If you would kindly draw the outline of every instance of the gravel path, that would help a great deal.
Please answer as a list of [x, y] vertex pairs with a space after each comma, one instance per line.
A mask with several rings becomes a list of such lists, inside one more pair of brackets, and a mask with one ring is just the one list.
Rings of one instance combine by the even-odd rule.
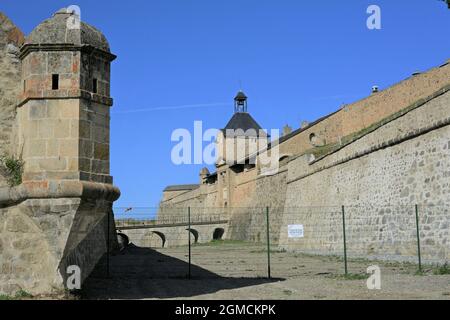
[[[354, 277], [350, 280], [343, 277], [343, 263], [339, 258], [277, 252], [271, 253], [272, 281], [262, 277], [267, 277], [267, 256], [263, 246], [243, 243], [198, 245], [192, 248], [192, 280], [185, 279], [189, 270], [188, 263], [187, 247], [154, 250], [146, 248], [131, 247], [121, 254], [111, 258], [110, 278], [105, 277], [105, 265], [101, 263], [85, 284], [83, 290], [83, 297], [87, 299], [251, 299], [259, 300], [272, 299], [436, 299], [450, 300], [450, 275], [433, 276], [430, 271], [423, 275], [415, 275], [416, 266], [411, 264], [387, 263], [359, 260], [350, 260], [349, 271]], [[367, 290], [366, 281], [362, 276], [369, 265], [378, 265], [381, 270], [381, 290]]]

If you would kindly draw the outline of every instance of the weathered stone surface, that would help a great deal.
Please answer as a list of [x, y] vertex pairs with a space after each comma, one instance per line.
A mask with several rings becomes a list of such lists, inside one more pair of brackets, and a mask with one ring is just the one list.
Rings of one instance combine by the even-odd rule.
[[63, 43], [91, 45], [98, 48], [109, 52], [109, 45], [107, 40], [101, 32], [95, 28], [81, 21], [80, 28], [75, 28], [71, 29], [67, 28], [68, 22], [67, 20], [74, 16], [66, 12], [59, 11], [51, 18], [46, 20], [33, 30], [26, 40], [26, 43], [61, 44]]
[[[68, 265], [77, 265], [81, 267], [83, 280], [87, 277], [106, 250], [106, 237], [107, 232], [114, 232], [114, 226], [108, 231], [107, 224], [107, 215], [112, 215], [111, 203], [103, 201], [90, 202], [75, 198], [67, 199], [40, 199], [28, 200], [17, 206], [0, 210], [0, 227], [1, 238], [0, 243], [0, 253], [3, 257], [0, 261], [0, 293], [13, 294], [21, 289], [33, 294], [50, 293], [62, 291], [65, 287], [64, 280], [67, 276], [65, 270]], [[114, 237], [109, 237], [113, 240], [111, 249], [115, 247]], [[6, 259], [11, 256], [15, 259]]]
[[[13, 153], [11, 140], [12, 138], [15, 114], [15, 107], [21, 86], [20, 81], [21, 66], [18, 57], [19, 51], [18, 47], [23, 43], [23, 34], [4, 14], [0, 12], [0, 156]], [[6, 180], [0, 171], [0, 187], [6, 185]]]
[[[120, 191], [112, 185], [112, 179], [109, 175], [109, 137], [97, 135], [95, 154], [90, 128], [94, 125], [109, 133], [109, 109], [112, 104], [112, 98], [101, 95], [109, 91], [109, 65], [115, 56], [109, 53], [109, 46], [104, 36], [97, 30], [83, 23], [80, 30], [67, 30], [67, 20], [71, 14], [60, 12], [40, 25], [31, 33], [23, 47], [21, 34], [4, 15], [0, 14], [0, 157], [6, 153], [22, 157], [25, 164], [21, 185], [13, 187], [6, 186], [4, 177], [0, 175], [0, 293], [13, 294], [22, 289], [34, 294], [46, 294], [65, 289], [66, 267], [73, 264], [82, 268], [82, 281], [87, 277], [108, 247], [116, 244], [114, 221], [108, 227], [106, 221], [112, 221], [112, 203], [119, 197]], [[101, 91], [95, 94], [92, 91], [93, 76], [99, 81]], [[81, 87], [82, 76], [86, 83], [86, 87]], [[113, 242], [107, 244], [108, 232]], [[90, 165], [96, 155], [98, 163]], [[58, 74], [58, 83], [52, 79]], [[85, 117], [84, 121], [80, 124], [80, 117]], [[86, 151], [86, 145], [92, 149]]]
[[[447, 226], [450, 222], [450, 186], [444, 176], [450, 169], [450, 159], [445, 149], [450, 135], [450, 125], [443, 126], [442, 119], [448, 119], [450, 104], [450, 92], [446, 92], [419, 108], [367, 135], [326, 158], [308, 165], [301, 157], [290, 162], [283, 227], [281, 228], [282, 248], [327, 254], [341, 254], [343, 249], [340, 209], [340, 205], [347, 205], [346, 218], [349, 254], [353, 256], [417, 260], [417, 247], [415, 213], [414, 203], [420, 204], [419, 209], [423, 259], [430, 262], [444, 262], [450, 258], [450, 251], [448, 245], [442, 245], [449, 241], [449, 235], [441, 232], [441, 225]], [[304, 241], [293, 241], [288, 239], [286, 225], [295, 223], [304, 224], [306, 228]], [[419, 134], [403, 141], [398, 139], [409, 133]], [[305, 207], [305, 209], [295, 212], [288, 208]], [[381, 149], [372, 147], [382, 146], [385, 141], [391, 141]], [[326, 239], [325, 235], [331, 236], [333, 240]], [[399, 138], [398, 131], [404, 133]], [[423, 128], [428, 129], [420, 134]], [[371, 150], [368, 154], [363, 150]], [[363, 153], [362, 157], [355, 156]]]

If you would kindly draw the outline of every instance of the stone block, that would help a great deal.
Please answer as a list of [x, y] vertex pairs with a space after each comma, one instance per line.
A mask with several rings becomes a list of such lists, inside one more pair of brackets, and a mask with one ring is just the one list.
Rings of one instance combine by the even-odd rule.
[[[49, 171], [45, 172], [45, 178], [49, 180], [79, 180], [80, 176], [78, 172], [64, 171]], [[54, 189], [53, 192], [57, 194], [57, 189]]]
[[70, 136], [71, 123], [70, 120], [62, 119], [55, 121], [54, 126], [54, 137], [59, 139], [63, 139], [71, 137]]
[[32, 157], [30, 158], [37, 157], [45, 157], [46, 155], [46, 140], [32, 140], [25, 144], [26, 154], [25, 152], [26, 157]]
[[93, 128], [93, 137], [94, 141], [102, 143], [109, 143], [110, 139], [110, 135], [109, 128], [102, 126], [94, 125]]
[[105, 174], [109, 174], [110, 170], [110, 166], [109, 161], [93, 160], [92, 161], [92, 172], [96, 173]]
[[76, 171], [80, 170], [79, 167], [79, 159], [77, 158], [70, 158], [68, 161], [69, 165], [68, 166], [68, 170], [71, 171]]
[[38, 138], [43, 139], [50, 139], [54, 138], [54, 121], [49, 119], [47, 120], [39, 120], [37, 121], [38, 125]]
[[70, 74], [72, 71], [72, 53], [70, 52], [49, 52], [48, 55], [48, 73], [53, 74]]
[[33, 101], [28, 105], [29, 111], [29, 119], [32, 120], [44, 119], [47, 118], [47, 108], [46, 101], [42, 100], [35, 100], [37, 101]]
[[79, 137], [82, 139], [91, 139], [91, 122], [84, 120], [80, 120], [79, 123]]
[[62, 157], [58, 157], [60, 158], [50, 158], [40, 159], [39, 162], [39, 166], [40, 170], [49, 171], [62, 171], [67, 170], [67, 159]]
[[63, 157], [77, 157], [79, 154], [79, 141], [74, 139], [68, 139], [60, 143], [60, 146], [59, 155]]
[[90, 140], [80, 139], [80, 157], [89, 159], [93, 158], [94, 154], [93, 155], [94, 149], [94, 145], [92, 141]]
[[59, 152], [60, 140], [54, 139], [49, 139], [51, 140], [46, 140], [46, 156], [49, 157], [55, 157], [59, 156]]
[[91, 159], [83, 158], [79, 158], [79, 170], [82, 171], [87, 172], [91, 172]]
[[32, 53], [25, 59], [28, 60], [28, 65], [26, 65], [30, 68], [26, 70], [24, 70], [25, 74], [44, 74], [46, 73], [47, 61], [47, 54], [36, 53]]
[[109, 152], [109, 145], [107, 144], [94, 142], [94, 159], [101, 160], [109, 160], [110, 155]]
[[29, 137], [37, 138], [39, 135], [39, 121], [41, 120], [20, 120], [20, 123], [23, 134]]

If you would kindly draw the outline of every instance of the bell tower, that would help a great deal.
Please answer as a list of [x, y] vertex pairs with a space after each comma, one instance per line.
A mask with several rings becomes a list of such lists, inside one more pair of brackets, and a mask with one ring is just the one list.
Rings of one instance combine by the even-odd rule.
[[219, 167], [225, 164], [232, 165], [246, 161], [245, 159], [259, 150], [260, 146], [267, 147], [268, 136], [258, 123], [253, 118], [248, 112], [248, 98], [244, 92], [240, 90], [234, 99], [234, 114], [226, 126], [219, 133], [217, 139], [217, 145], [218, 155], [216, 163], [216, 166]]
[[235, 103], [234, 109], [235, 113], [247, 113], [247, 97], [242, 90], [240, 90], [234, 99]]

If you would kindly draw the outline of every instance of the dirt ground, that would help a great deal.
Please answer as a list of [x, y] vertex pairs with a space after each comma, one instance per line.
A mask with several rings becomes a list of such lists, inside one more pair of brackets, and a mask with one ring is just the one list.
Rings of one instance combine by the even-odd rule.
[[[295, 300], [336, 299], [437, 299], [450, 300], [450, 275], [435, 275], [425, 268], [425, 275], [417, 275], [417, 265], [357, 260], [349, 260], [350, 278], [343, 277], [344, 265], [340, 258], [288, 253], [275, 251], [271, 252], [271, 280], [267, 279], [267, 254], [262, 245], [242, 243], [214, 243], [207, 245], [199, 245], [192, 248], [191, 280], [186, 278], [189, 273], [188, 254], [188, 247], [160, 249], [139, 248], [132, 245], [123, 252], [110, 258], [109, 278], [104, 260], [83, 286], [82, 297], [86, 299], [200, 299], [223, 300], [245, 299], [256, 300], [281, 299]], [[365, 271], [370, 265], [378, 265], [381, 270], [381, 290], [367, 290]]]

